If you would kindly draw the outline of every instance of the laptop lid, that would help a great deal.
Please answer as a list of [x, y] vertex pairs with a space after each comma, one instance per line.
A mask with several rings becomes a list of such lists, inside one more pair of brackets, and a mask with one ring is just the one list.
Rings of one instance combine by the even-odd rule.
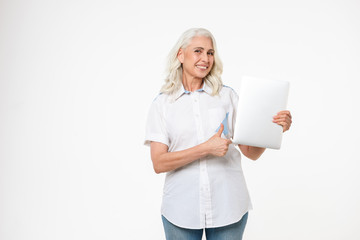
[[236, 120], [234, 130], [233, 143], [238, 144], [275, 149], [280, 149], [281, 145], [283, 128], [279, 125], [272, 122], [274, 116], [280, 111], [286, 109], [289, 87], [289, 82], [285, 81], [273, 80], [254, 77], [245, 76], [242, 78], [239, 96], [239, 101], [236, 116]]

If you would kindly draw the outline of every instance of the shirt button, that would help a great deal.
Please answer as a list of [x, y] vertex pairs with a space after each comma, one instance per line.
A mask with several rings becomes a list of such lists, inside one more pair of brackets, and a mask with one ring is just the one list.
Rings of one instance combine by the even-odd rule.
[[197, 102], [197, 99], [194, 99], [194, 102]]

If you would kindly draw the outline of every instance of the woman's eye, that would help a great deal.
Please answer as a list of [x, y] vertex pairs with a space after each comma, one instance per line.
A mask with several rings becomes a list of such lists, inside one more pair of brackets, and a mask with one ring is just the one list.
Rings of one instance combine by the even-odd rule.
[[213, 56], [214, 54], [214, 52], [208, 52], [208, 56], [209, 55]]
[[200, 50], [196, 50], [193, 52], [200, 53]]

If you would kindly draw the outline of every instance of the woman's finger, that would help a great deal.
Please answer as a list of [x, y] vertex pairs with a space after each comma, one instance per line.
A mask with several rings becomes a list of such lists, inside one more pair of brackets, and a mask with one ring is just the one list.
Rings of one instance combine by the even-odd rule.
[[283, 127], [283, 132], [287, 131], [289, 128], [288, 124], [285, 122], [284, 122], [277, 123]]
[[281, 110], [283, 111], [280, 111], [276, 114], [284, 114], [291, 115], [290, 111], [286, 110]]
[[283, 116], [288, 116], [291, 120], [292, 117], [290, 112], [286, 110], [282, 111], [281, 111], [277, 113], [278, 114], [273, 117], [277, 118]]
[[273, 119], [273, 122], [279, 123], [280, 122], [286, 122], [290, 123], [292, 121], [290, 119], [286, 118], [279, 118], [277, 119]]
[[284, 121], [280, 121], [275, 123], [277, 123], [277, 124], [283, 127], [283, 131], [285, 132], [286, 131], [290, 128], [291, 124], [288, 122]]

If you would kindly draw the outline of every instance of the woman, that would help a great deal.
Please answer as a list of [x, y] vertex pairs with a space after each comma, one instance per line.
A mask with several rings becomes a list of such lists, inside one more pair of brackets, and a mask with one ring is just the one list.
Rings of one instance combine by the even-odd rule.
[[[161, 212], [166, 238], [171, 240], [178, 239], [190, 240], [202, 238], [204, 228], [208, 240], [241, 239], [246, 224], [248, 211], [252, 208], [241, 166], [241, 154], [231, 142], [234, 127], [238, 97], [234, 90], [222, 84], [221, 76], [222, 70], [222, 64], [218, 56], [215, 39], [208, 30], [199, 28], [186, 31], [180, 38], [170, 53], [168, 61], [168, 75], [162, 88], [161, 93], [153, 102], [150, 109], [147, 122], [145, 144], [150, 145], [152, 162], [156, 173], [166, 172], [162, 206]], [[258, 159], [266, 149], [239, 144], [240, 152], [252, 160]], [[283, 126], [283, 131], [287, 131], [291, 124], [291, 116], [289, 111], [281, 111], [274, 118], [273, 122]]]

